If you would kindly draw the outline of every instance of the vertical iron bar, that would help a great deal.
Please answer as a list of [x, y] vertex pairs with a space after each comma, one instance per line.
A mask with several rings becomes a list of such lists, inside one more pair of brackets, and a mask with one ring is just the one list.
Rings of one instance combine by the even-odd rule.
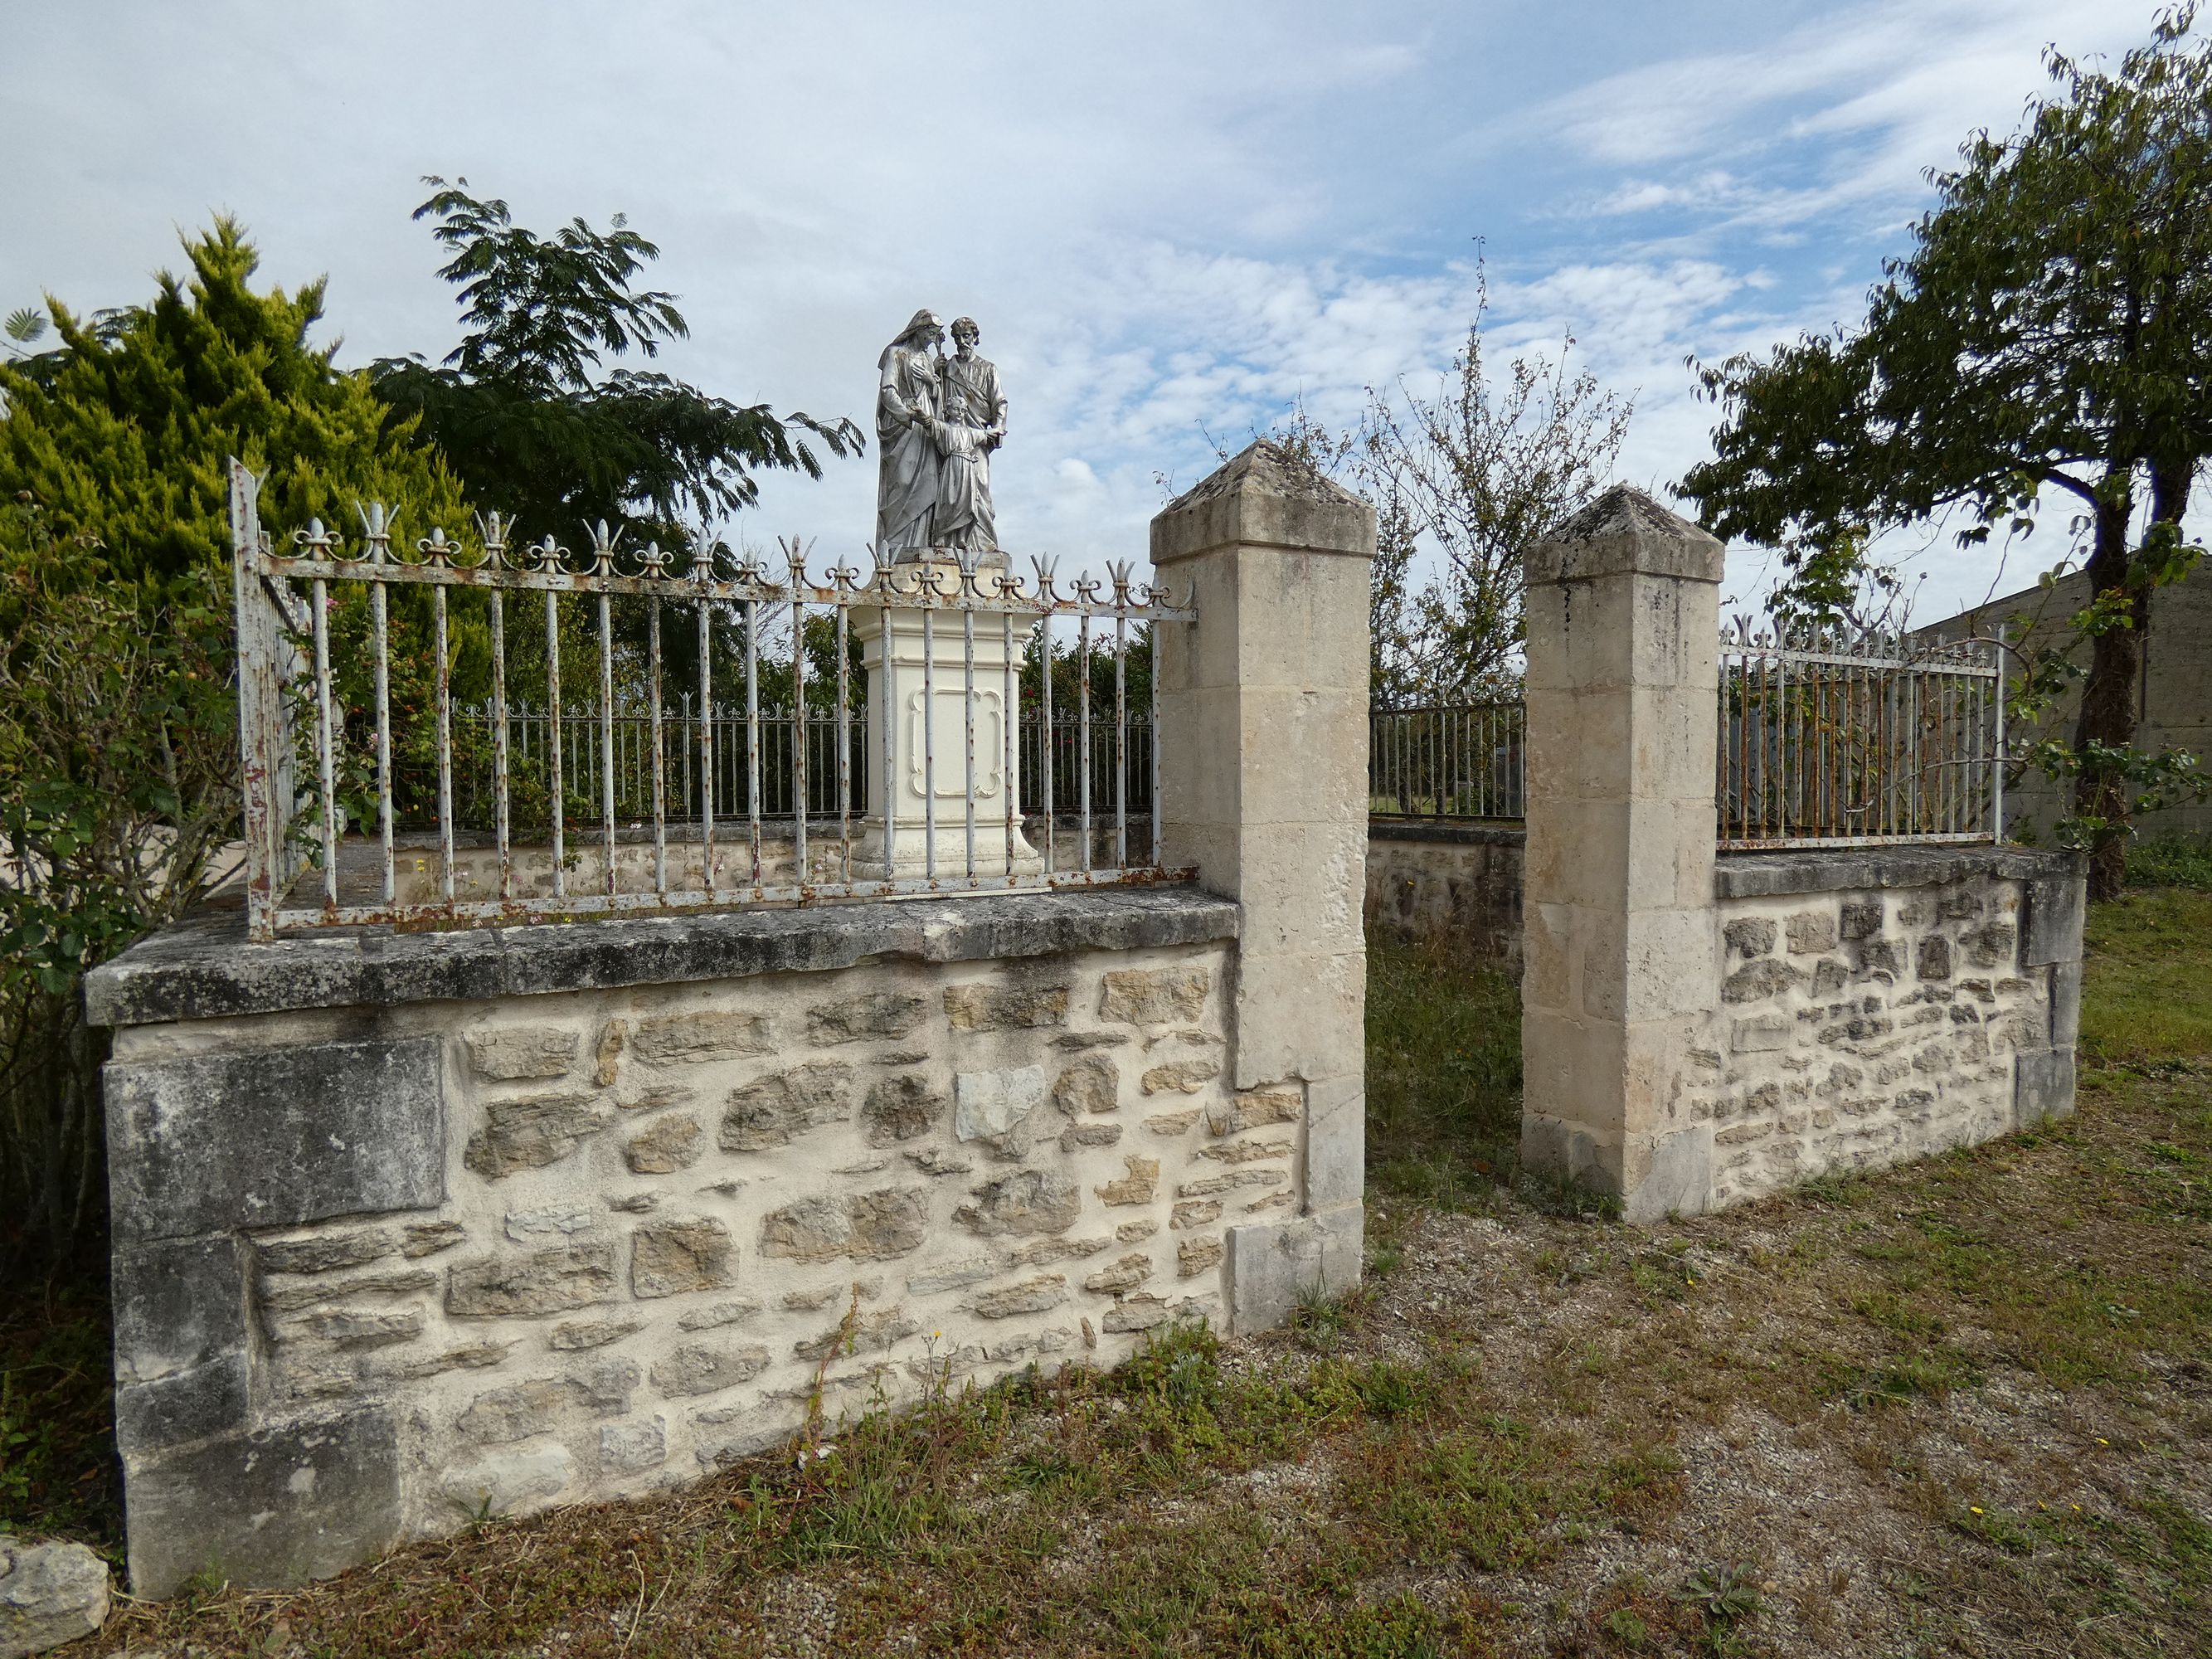
[[381, 578], [372, 576], [371, 599], [375, 657], [374, 680], [378, 809], [381, 870], [381, 902], [389, 907], [396, 899], [389, 674], [389, 649], [386, 588]]
[[808, 761], [803, 606], [799, 598], [802, 573], [794, 571], [792, 603], [794, 702], [793, 762], [794, 826], [794, 883], [803, 887], [809, 880], [807, 849]]
[[649, 599], [648, 629], [649, 733], [651, 747], [651, 789], [654, 843], [654, 883], [656, 894], [665, 895], [667, 890], [666, 860], [665, 788], [663, 724], [660, 601], [657, 595]]
[[323, 887], [325, 907], [335, 908], [337, 899], [337, 830], [333, 721], [328, 647], [327, 581], [318, 578], [313, 584], [313, 638], [318, 703], [318, 759], [324, 848]]
[[[894, 879], [896, 870], [894, 846], [897, 796], [896, 726], [901, 715], [893, 695], [894, 665], [891, 609], [887, 603], [881, 608], [879, 640], [881, 702], [880, 724], [884, 787], [880, 810], [884, 842], [883, 853], [885, 880]], [[882, 577], [888, 594], [888, 573]]]
[[612, 709], [613, 673], [610, 596], [602, 591], [597, 603], [600, 663], [600, 771], [603, 822], [604, 890], [611, 898], [617, 891], [617, 841], [616, 828], [615, 736]]
[[550, 739], [548, 757], [553, 893], [556, 898], [566, 896], [564, 855], [563, 721], [559, 679], [559, 651], [556, 593], [549, 589], [544, 597], [549, 702], [547, 721]]
[[712, 645], [712, 602], [702, 597], [698, 602], [697, 629], [698, 643], [697, 732], [701, 836], [702, 860], [702, 890], [711, 896], [716, 890], [714, 839], [714, 749], [711, 657]]
[[963, 684], [964, 797], [964, 872], [966, 879], [972, 884], [975, 876], [975, 648], [973, 592], [963, 592], [961, 606], [963, 652]]
[[1990, 659], [1997, 670], [1994, 694], [1991, 830], [1994, 840], [2001, 845], [2004, 842], [2003, 798], [2006, 737], [2004, 711], [2005, 684], [2004, 624], [1998, 623]]
[[1086, 607], [1079, 615], [1079, 711], [1078, 736], [1080, 802], [1081, 868], [1086, 874], [1093, 869], [1091, 808], [1090, 685], [1090, 612]]
[[926, 603], [921, 611], [923, 689], [924, 781], [925, 875], [933, 886], [936, 876], [936, 828], [933, 734], [935, 703], [933, 678], [934, 639], [933, 611]]
[[1040, 647], [1043, 807], [1046, 842], [1046, 872], [1048, 876], [1056, 866], [1054, 862], [1056, 835], [1055, 808], [1056, 737], [1054, 730], [1052, 616], [1048, 607], [1040, 620]]
[[[1019, 664], [1013, 647], [1012, 612], [1001, 611], [1001, 644], [1004, 681], [1002, 712], [1006, 751], [1000, 787], [1005, 806], [1005, 873], [1010, 878], [1014, 874], [1014, 848], [1018, 831], [1019, 747]], [[1009, 575], [1006, 589], [1011, 598], [1012, 580]]]
[[505, 678], [503, 596], [495, 587], [488, 593], [489, 629], [493, 664], [493, 782], [495, 828], [500, 897], [503, 904], [513, 899], [509, 764], [510, 738]]
[[1125, 678], [1126, 672], [1127, 618], [1123, 598], [1117, 591], [1117, 611], [1115, 621], [1115, 869], [1126, 870], [1127, 866], [1127, 719]]
[[745, 602], [745, 651], [747, 796], [749, 817], [749, 844], [752, 884], [757, 888], [763, 881], [762, 839], [761, 739], [757, 691], [757, 635], [758, 600], [750, 599]]
[[851, 761], [849, 728], [848, 606], [842, 602], [835, 606], [835, 631], [837, 673], [836, 705], [837, 782], [840, 823], [842, 879], [848, 884], [852, 881], [853, 854], [851, 823]]
[[438, 808], [441, 877], [440, 888], [441, 900], [450, 906], [455, 899], [455, 848], [447, 600], [444, 585], [433, 587], [434, 642], [436, 656], [435, 682], [438, 771]]
[[1161, 623], [1157, 618], [1148, 627], [1149, 656], [1149, 765], [1152, 849], [1149, 865], [1155, 869], [1164, 865], [1160, 746], [1162, 728], [1159, 705]]

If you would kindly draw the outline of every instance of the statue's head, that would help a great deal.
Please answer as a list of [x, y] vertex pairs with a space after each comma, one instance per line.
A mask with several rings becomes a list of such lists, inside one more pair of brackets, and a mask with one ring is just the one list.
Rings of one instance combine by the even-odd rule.
[[943, 337], [943, 325], [937, 314], [927, 307], [916, 312], [900, 337], [901, 343], [919, 348], [935, 344]]
[[980, 340], [980, 330], [972, 318], [963, 316], [955, 319], [951, 327], [951, 336], [956, 346], [964, 350], [973, 349]]

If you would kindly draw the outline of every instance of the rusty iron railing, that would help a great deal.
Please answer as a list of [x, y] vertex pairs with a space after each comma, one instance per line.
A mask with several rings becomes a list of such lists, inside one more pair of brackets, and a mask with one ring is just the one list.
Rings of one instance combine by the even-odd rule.
[[1520, 820], [1525, 817], [1526, 713], [1519, 700], [1499, 699], [1372, 710], [1370, 714], [1370, 809], [1371, 815], [1447, 819]]
[[1820, 629], [1788, 636], [1740, 617], [1721, 639], [1717, 769], [1718, 845], [1725, 850], [1923, 842], [1980, 843], [2002, 839], [2003, 690], [2002, 639], [1972, 638], [1913, 647], [1891, 635]]
[[[356, 544], [313, 521], [279, 548], [260, 527], [254, 475], [234, 460], [230, 473], [249, 937], [315, 926], [516, 921], [943, 893], [1022, 890], [1164, 878], [1154, 679], [1146, 711], [1132, 708], [1127, 672], [1133, 628], [1195, 620], [1121, 562], [1061, 586], [1052, 559], [1033, 559], [1030, 579], [949, 550], [926, 562], [837, 566], [813, 580], [805, 544], [781, 542], [782, 574], [702, 537], [682, 563], [656, 545], [621, 553], [602, 524], [580, 560], [551, 536], [517, 547], [512, 525], [486, 514], [472, 549], [434, 527], [409, 547], [382, 507], [365, 504]], [[912, 763], [928, 817], [918, 858], [894, 808], [861, 824], [872, 782], [886, 802], [897, 797], [891, 732], [871, 732], [848, 649], [859, 613], [920, 613], [924, 664]], [[1057, 757], [1023, 789], [988, 785], [1005, 817], [1000, 856], [978, 858], [978, 777], [1006, 779], [1046, 746]], [[472, 706], [454, 696], [455, 648], [465, 629], [488, 647], [488, 696]], [[405, 691], [394, 708], [394, 592], [404, 594], [428, 662], [400, 663]], [[669, 696], [662, 612], [683, 615], [692, 684]], [[959, 769], [963, 838], [940, 848], [939, 765]], [[997, 719], [979, 755], [979, 696], [999, 710], [1022, 710], [1026, 660], [1037, 705], [1031, 719]], [[743, 708], [715, 700], [717, 649], [742, 659]], [[1054, 713], [1052, 661], [1064, 653], [1076, 672], [1076, 710]], [[541, 598], [543, 626], [510, 631], [507, 604]], [[1112, 664], [1111, 717], [1093, 708], [1093, 662]], [[960, 649], [939, 663], [933, 637], [945, 623], [960, 629]], [[575, 653], [598, 671], [579, 718]], [[978, 629], [996, 633], [997, 664], [978, 669]], [[536, 680], [527, 704], [510, 691], [511, 669]], [[763, 704], [763, 678], [778, 678], [784, 707]], [[957, 673], [963, 713], [935, 681]], [[599, 867], [570, 890], [582, 851]], [[529, 846], [517, 833], [543, 823], [544, 843]]]

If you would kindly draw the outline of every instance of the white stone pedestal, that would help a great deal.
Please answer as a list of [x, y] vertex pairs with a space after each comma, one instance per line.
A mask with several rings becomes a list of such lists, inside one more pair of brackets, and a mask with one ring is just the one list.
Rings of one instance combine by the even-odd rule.
[[[1020, 830], [1018, 745], [1009, 743], [1018, 714], [1018, 668], [1028, 628], [1016, 617], [1010, 659], [1006, 630], [999, 613], [856, 607], [850, 625], [862, 648], [868, 684], [866, 750], [862, 762], [871, 805], [854, 872], [859, 880], [883, 878], [884, 865], [885, 720], [889, 720], [895, 878], [963, 879], [971, 870], [968, 827], [969, 672], [964, 624], [973, 623], [973, 874], [979, 878], [1042, 873], [1044, 862]], [[942, 587], [957, 591], [957, 567], [942, 564]], [[929, 805], [934, 799], [933, 870]], [[1010, 836], [1008, 801], [1015, 804]], [[925, 632], [928, 686], [925, 690]]]

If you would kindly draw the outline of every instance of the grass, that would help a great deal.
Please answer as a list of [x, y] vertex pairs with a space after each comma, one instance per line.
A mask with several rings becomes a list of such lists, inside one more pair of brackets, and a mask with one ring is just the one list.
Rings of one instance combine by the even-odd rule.
[[2143, 840], [2129, 848], [2126, 880], [2130, 888], [2142, 890], [2172, 890], [2212, 893], [2212, 836], [2173, 835]]
[[2093, 907], [2085, 927], [2085, 976], [2081, 1046], [2083, 1059], [2092, 1064], [2141, 1066], [2212, 1055], [2212, 996], [2206, 985], [2212, 974], [2212, 890], [2168, 890], [2130, 892], [2113, 902]]
[[[2189, 898], [2148, 894], [2093, 913], [2085, 1041], [2101, 1044], [2074, 1119], [1984, 1146], [1644, 1232], [1532, 1192], [1516, 1174], [1513, 999], [1504, 976], [1395, 947], [1376, 951], [1370, 990], [1370, 1275], [1351, 1297], [1308, 1300], [1287, 1331], [1227, 1345], [1203, 1328], [1169, 1328], [1118, 1372], [1034, 1370], [980, 1394], [942, 1383], [917, 1410], [843, 1425], [819, 1459], [765, 1459], [658, 1499], [486, 1523], [298, 1593], [244, 1595], [211, 1585], [180, 1602], [125, 1608], [97, 1648], [297, 1656], [928, 1654], [1307, 1656], [1402, 1659], [1447, 1655], [2178, 1654], [2205, 1652], [2212, 1602], [2212, 1048], [2207, 917]], [[46, 1396], [93, 1409], [67, 1344], [39, 1370]], [[46, 1455], [47, 1498], [71, 1465], [65, 1434]], [[88, 1504], [58, 1529], [98, 1532], [113, 1521]]]

